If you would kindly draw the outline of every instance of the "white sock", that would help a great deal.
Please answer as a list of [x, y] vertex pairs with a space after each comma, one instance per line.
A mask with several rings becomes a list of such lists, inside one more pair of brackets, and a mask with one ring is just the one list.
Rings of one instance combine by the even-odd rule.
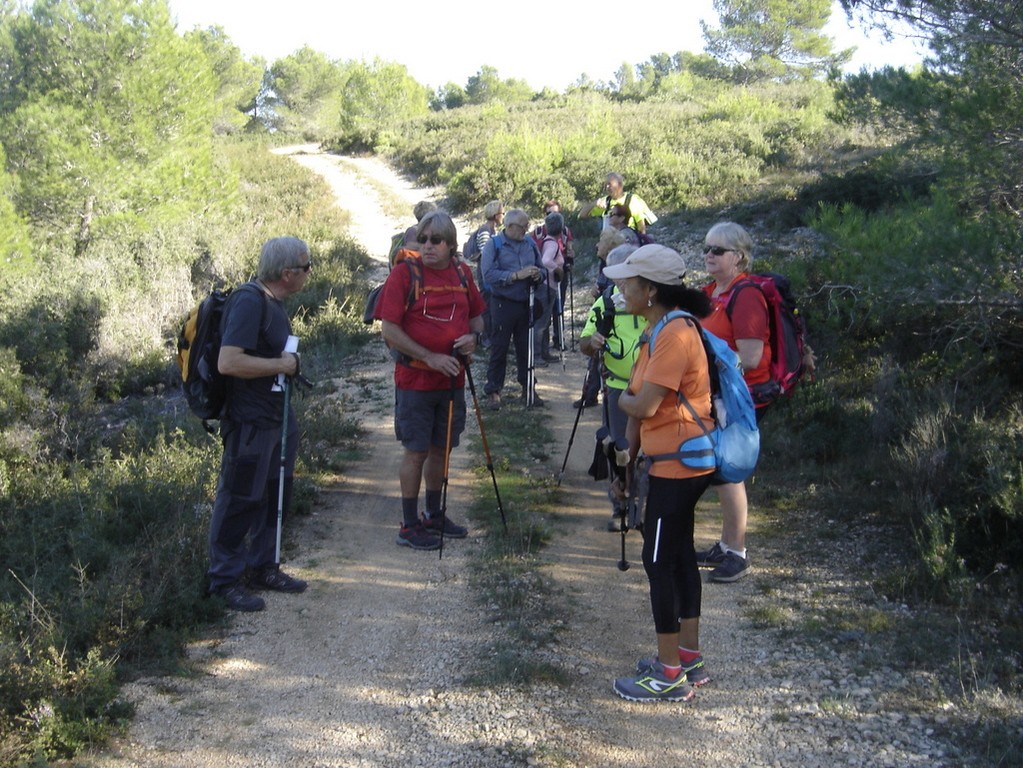
[[730, 552], [734, 553], [740, 557], [745, 560], [747, 551], [745, 548], [741, 550], [736, 549], [729, 546], [721, 542], [722, 549], [726, 554]]

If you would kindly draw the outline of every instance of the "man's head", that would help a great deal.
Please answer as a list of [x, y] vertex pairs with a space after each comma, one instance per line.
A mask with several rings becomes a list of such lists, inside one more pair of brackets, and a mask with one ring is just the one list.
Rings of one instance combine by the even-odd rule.
[[268, 240], [262, 247], [259, 260], [258, 277], [264, 284], [275, 284], [278, 297], [296, 292], [302, 288], [312, 265], [308, 245], [302, 240], [296, 237], [284, 236]]
[[529, 225], [529, 218], [525, 211], [520, 209], [511, 209], [506, 212], [504, 216], [504, 230], [510, 240], [516, 241], [520, 241], [524, 238]]
[[624, 179], [622, 175], [618, 173], [612, 172], [607, 175], [606, 179], [605, 188], [612, 198], [620, 197], [624, 189]]
[[485, 219], [494, 221], [500, 223], [504, 215], [504, 210], [502, 202], [499, 200], [491, 200], [486, 205], [484, 209], [484, 215]]
[[433, 201], [424, 200], [419, 202], [413, 207], [413, 212], [417, 222], [422, 220], [425, 215], [433, 211], [437, 210], [437, 206]]

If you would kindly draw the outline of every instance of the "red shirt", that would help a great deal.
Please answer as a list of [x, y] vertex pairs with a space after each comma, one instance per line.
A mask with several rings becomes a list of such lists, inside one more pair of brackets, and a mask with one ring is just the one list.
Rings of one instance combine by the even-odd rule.
[[713, 307], [712, 313], [701, 321], [704, 328], [725, 341], [733, 350], [737, 350], [736, 339], [759, 339], [763, 341], [764, 347], [760, 363], [756, 368], [744, 371], [744, 378], [748, 386], [763, 383], [770, 380], [771, 351], [770, 346], [770, 325], [768, 309], [765, 297], [760, 290], [747, 288], [738, 293], [730, 319], [725, 310], [737, 283], [747, 277], [749, 273], [740, 273], [729, 285], [726, 290], [717, 296], [712, 295], [716, 284], [712, 283], [702, 289], [712, 299]]
[[[423, 289], [420, 294], [406, 310], [411, 282], [411, 269], [397, 266], [389, 274], [379, 298], [378, 313], [379, 318], [399, 325], [406, 334], [419, 344], [432, 352], [452, 355], [454, 340], [470, 332], [469, 320], [481, 315], [485, 309], [485, 304], [469, 270], [453, 260], [446, 268], [438, 269], [423, 266]], [[396, 363], [394, 376], [395, 386], [402, 389], [432, 391], [451, 388], [451, 381], [448, 376], [417, 362], [413, 365]], [[456, 386], [464, 386], [464, 370], [456, 379]], [[464, 290], [456, 268], [463, 270], [466, 285]]]

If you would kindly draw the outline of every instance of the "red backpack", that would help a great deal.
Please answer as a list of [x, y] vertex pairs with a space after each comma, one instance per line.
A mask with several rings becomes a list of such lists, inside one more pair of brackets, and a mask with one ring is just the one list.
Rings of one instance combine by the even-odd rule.
[[770, 402], [779, 397], [790, 393], [802, 378], [805, 372], [804, 359], [806, 330], [804, 320], [792, 294], [789, 278], [776, 273], [766, 272], [752, 274], [735, 284], [725, 310], [730, 320], [734, 303], [742, 288], [754, 286], [764, 295], [768, 307], [771, 351], [770, 381], [751, 387], [751, 393], [756, 403]]

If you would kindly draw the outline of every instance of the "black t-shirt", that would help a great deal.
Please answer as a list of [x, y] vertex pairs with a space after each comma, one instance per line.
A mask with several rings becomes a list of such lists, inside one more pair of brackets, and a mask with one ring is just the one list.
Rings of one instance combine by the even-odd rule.
[[[290, 322], [282, 303], [266, 295], [262, 288], [250, 282], [247, 287], [234, 290], [228, 300], [222, 320], [222, 346], [241, 347], [248, 354], [263, 358], [279, 358], [291, 332]], [[228, 376], [228, 418], [232, 421], [254, 424], [263, 428], [281, 424], [283, 415], [283, 389], [275, 385], [277, 376], [267, 376], [249, 379]], [[289, 413], [289, 421], [293, 420], [293, 413]]]

